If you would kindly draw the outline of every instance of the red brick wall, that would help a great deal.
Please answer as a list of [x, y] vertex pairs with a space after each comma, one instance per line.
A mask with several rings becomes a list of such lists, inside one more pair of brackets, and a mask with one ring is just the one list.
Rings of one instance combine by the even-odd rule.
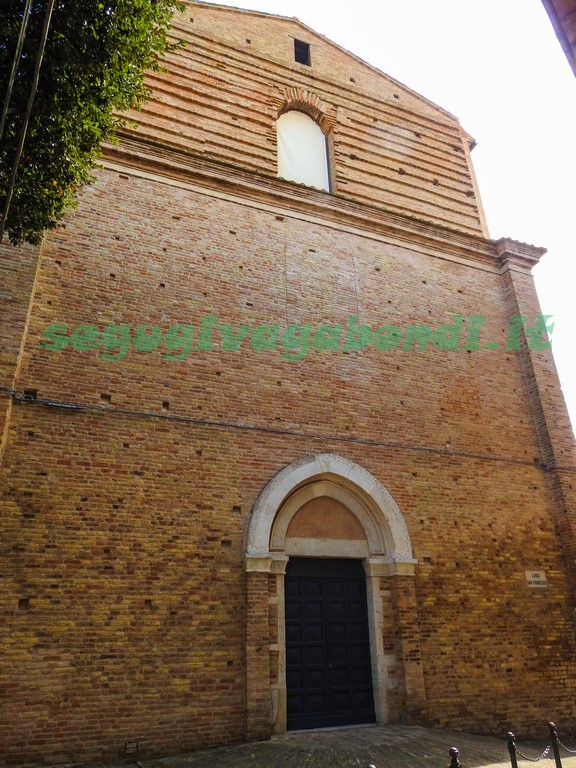
[[[47, 238], [17, 391], [36, 389], [40, 400], [59, 401], [89, 410], [20, 403], [14, 406], [3, 468], [2, 536], [6, 569], [3, 689], [6, 694], [1, 739], [7, 759], [62, 761], [117, 756], [127, 740], [140, 740], [142, 754], [165, 753], [245, 738], [245, 536], [252, 504], [266, 483], [289, 462], [316, 451], [339, 453], [369, 470], [390, 490], [406, 519], [417, 559], [416, 598], [428, 719], [439, 725], [500, 732], [513, 725], [519, 732], [552, 715], [561, 721], [571, 715], [574, 639], [566, 571], [555, 526], [554, 500], [539, 462], [542, 457], [518, 352], [498, 351], [402, 351], [312, 352], [302, 361], [283, 361], [279, 352], [193, 352], [182, 362], [161, 361], [158, 352], [131, 352], [120, 362], [100, 360], [101, 350], [52, 352], [39, 347], [43, 329], [50, 324], [191, 323], [210, 313], [232, 324], [343, 322], [358, 311], [368, 324], [447, 323], [454, 314], [487, 316], [483, 339], [506, 340], [509, 309], [501, 276], [495, 271], [431, 257], [357, 233], [345, 232], [157, 182], [109, 171], [83, 193], [81, 205], [64, 230]], [[527, 590], [524, 570], [545, 570], [548, 590]], [[411, 646], [405, 622], [401, 645]]]
[[[481, 204], [472, 179], [467, 146], [472, 139], [463, 134], [457, 118], [294, 20], [195, 3], [175, 17], [174, 34], [186, 47], [167, 56], [168, 73], [150, 75], [149, 84], [154, 90], [154, 101], [130, 116], [140, 124], [138, 136], [175, 147], [189, 155], [275, 177], [277, 170], [276, 119], [289, 94], [294, 90], [320, 100], [332, 124], [328, 130], [333, 158], [336, 195], [471, 233], [483, 233]], [[311, 44], [311, 67], [294, 62], [294, 37]]]
[[[391, 80], [380, 103], [374, 91], [382, 76], [314, 37], [315, 73], [300, 71], [280, 46], [303, 28], [287, 22], [240, 13], [238, 26], [224, 24], [229, 12], [195, 6], [186, 34], [203, 44], [187, 49], [144, 113], [140, 137], [107, 154], [106, 166], [63, 229], [45, 238], [34, 289], [37, 250], [1, 247], [10, 300], [1, 328], [1, 387], [16, 387], [0, 474], [0, 539], [4, 566], [0, 740], [6, 762], [66, 762], [118, 758], [126, 742], [139, 741], [141, 757], [267, 735], [266, 686], [278, 673], [274, 614], [268, 603], [269, 576], [245, 573], [245, 539], [253, 503], [271, 478], [287, 464], [313, 452], [336, 453], [367, 469], [390, 490], [406, 521], [418, 563], [415, 579], [392, 577], [385, 605], [384, 648], [403, 657], [393, 671], [398, 687], [389, 697], [392, 719], [411, 712], [436, 725], [499, 733], [511, 728], [519, 735], [553, 718], [564, 729], [573, 721], [574, 679], [573, 580], [574, 445], [549, 351], [505, 350], [511, 313], [538, 314], [528, 266], [537, 250], [510, 243], [513, 273], [502, 275], [503, 249], [481, 237], [482, 222], [458, 121], [404, 88], [396, 100]], [[356, 314], [373, 329], [385, 324], [443, 326], [458, 316], [484, 315], [483, 340], [498, 343], [499, 349], [311, 351], [301, 360], [284, 360], [282, 351], [224, 350], [196, 351], [180, 362], [162, 359], [162, 350], [128, 353], [121, 361], [102, 360], [102, 349], [51, 351], [40, 347], [44, 329], [54, 323], [79, 326], [198, 324], [208, 314], [232, 325], [343, 323]], [[336, 197], [275, 179], [274, 113], [282, 88], [307, 88], [312, 74], [317, 95], [333, 106], [337, 193]], [[400, 150], [417, 172], [412, 180], [382, 157]], [[548, 589], [528, 590], [524, 571], [546, 571]], [[371, 191], [361, 165], [367, 159], [380, 181]], [[21, 402], [23, 391], [37, 391], [37, 403]], [[246, 648], [262, 669], [246, 669]], [[257, 625], [246, 626], [247, 608], [259, 616]], [[252, 40], [239, 53], [234, 34]], [[357, 83], [342, 81], [346, 61]], [[255, 715], [247, 731], [247, 695]], [[355, 148], [365, 155], [349, 163]], [[367, 112], [373, 124], [356, 119]]]

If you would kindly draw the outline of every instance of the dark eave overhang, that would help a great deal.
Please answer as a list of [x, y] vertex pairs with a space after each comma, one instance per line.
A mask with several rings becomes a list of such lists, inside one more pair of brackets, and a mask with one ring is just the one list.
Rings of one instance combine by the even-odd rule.
[[576, 75], [576, 0], [543, 0], [543, 4], [546, 9], [558, 38], [575, 75]]

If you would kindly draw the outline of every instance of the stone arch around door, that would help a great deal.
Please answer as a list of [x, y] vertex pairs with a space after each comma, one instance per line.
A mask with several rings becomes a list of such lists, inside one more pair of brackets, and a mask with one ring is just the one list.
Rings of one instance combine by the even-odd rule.
[[371, 473], [353, 462], [334, 454], [317, 454], [305, 457], [289, 465], [276, 475], [261, 492], [253, 508], [248, 532], [246, 557], [247, 585], [246, 671], [247, 677], [247, 740], [261, 739], [286, 730], [286, 692], [284, 586], [286, 567], [290, 557], [353, 558], [362, 561], [365, 572], [376, 722], [423, 721], [425, 701], [414, 579], [416, 565], [406, 522], [390, 493]]

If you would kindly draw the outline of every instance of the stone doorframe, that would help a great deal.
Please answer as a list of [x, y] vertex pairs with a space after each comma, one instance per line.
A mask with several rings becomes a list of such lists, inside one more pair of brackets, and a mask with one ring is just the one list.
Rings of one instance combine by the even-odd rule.
[[[366, 579], [375, 710], [377, 723], [400, 720], [421, 721], [424, 714], [425, 694], [421, 661], [414, 579], [416, 561], [413, 557], [409, 532], [399, 508], [385, 487], [369, 472], [353, 462], [333, 454], [318, 454], [305, 457], [287, 466], [268, 483], [254, 504], [248, 532], [246, 559], [247, 583], [247, 632], [246, 661], [247, 691], [247, 740], [264, 739], [286, 730], [286, 704], [284, 582], [286, 566], [290, 556], [319, 557], [351, 557], [363, 560]], [[329, 497], [341, 503], [353, 513], [365, 532], [365, 541], [349, 541], [329, 538], [297, 539], [288, 537], [287, 532], [291, 521], [303, 504], [318, 497]]]

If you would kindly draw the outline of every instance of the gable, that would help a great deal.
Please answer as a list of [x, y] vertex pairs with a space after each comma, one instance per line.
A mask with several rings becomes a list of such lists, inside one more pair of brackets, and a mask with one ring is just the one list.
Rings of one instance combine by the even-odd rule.
[[[295, 20], [204, 3], [190, 3], [174, 19], [172, 35], [184, 41], [184, 47], [168, 53], [165, 72], [149, 73], [147, 82], [154, 96], [140, 111], [129, 114], [141, 127], [128, 133], [135, 138], [176, 149], [207, 162], [275, 179], [280, 186], [288, 183], [278, 179], [277, 119], [285, 110], [303, 110], [317, 123], [328, 138], [331, 170], [330, 192], [335, 196], [472, 234], [487, 234], [470, 159], [470, 139], [455, 117]], [[311, 66], [296, 61], [295, 39], [310, 45]]]
[[348, 89], [351, 93], [360, 92], [381, 102], [391, 102], [396, 106], [426, 115], [441, 121], [458, 124], [457, 118], [450, 113], [309, 27], [297, 19], [202, 2], [192, 2], [178, 20], [184, 31], [218, 38], [221, 42], [262, 57], [281, 66], [306, 73], [304, 66], [294, 62], [294, 38], [309, 43], [312, 61], [309, 74], [342, 88]]

